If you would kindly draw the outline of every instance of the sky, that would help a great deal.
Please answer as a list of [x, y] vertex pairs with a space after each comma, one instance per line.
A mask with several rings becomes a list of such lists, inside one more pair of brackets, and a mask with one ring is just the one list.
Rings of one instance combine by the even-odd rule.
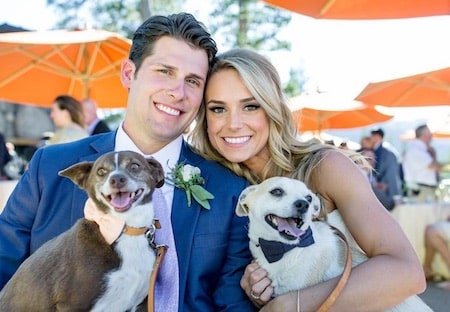
[[[354, 21], [316, 19], [293, 13], [291, 23], [284, 29], [280, 31], [280, 37], [292, 41], [292, 51], [265, 53], [275, 65], [279, 71], [283, 81], [288, 81], [290, 68], [301, 68], [306, 78], [305, 91], [310, 92], [317, 90], [344, 98], [354, 99], [368, 83], [406, 76], [450, 66], [450, 41], [447, 34], [450, 29], [450, 16], [445, 16], [390, 20]], [[29, 29], [43, 30], [50, 29], [54, 23], [54, 15], [50, 8], [46, 8], [46, 0], [0, 0], [0, 24], [7, 23]], [[188, 0], [188, 3], [196, 3], [191, 12], [207, 24], [207, 2], [203, 0], [201, 8], [198, 1]], [[428, 114], [435, 116], [436, 110], [426, 109], [413, 112], [421, 116]], [[220, 51], [220, 38], [215, 38], [219, 45]], [[407, 118], [411, 117], [400, 115]]]

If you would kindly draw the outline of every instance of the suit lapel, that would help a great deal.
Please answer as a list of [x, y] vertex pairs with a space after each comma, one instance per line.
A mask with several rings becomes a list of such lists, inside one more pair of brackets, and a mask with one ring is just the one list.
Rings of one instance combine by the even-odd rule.
[[[189, 208], [187, 202], [186, 194], [184, 190], [175, 187], [172, 209], [172, 215], [171, 220], [173, 228], [179, 266], [180, 281], [180, 298], [184, 298], [184, 292], [186, 287], [187, 273], [190, 264], [189, 262], [191, 258], [191, 247], [193, 244], [194, 234], [202, 207], [193, 199]], [[203, 160], [202, 158], [192, 152], [185, 141], [183, 141], [179, 162], [182, 162], [196, 166]]]

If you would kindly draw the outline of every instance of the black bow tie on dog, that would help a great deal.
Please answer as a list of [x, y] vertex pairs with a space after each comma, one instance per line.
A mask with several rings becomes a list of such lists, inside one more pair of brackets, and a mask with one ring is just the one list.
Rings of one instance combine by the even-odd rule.
[[297, 247], [306, 247], [314, 244], [314, 239], [312, 233], [312, 231], [309, 226], [305, 233], [300, 236], [300, 241], [296, 244], [288, 244], [277, 241], [269, 241], [259, 237], [259, 245], [261, 248], [265, 257], [269, 263], [275, 262], [281, 259], [285, 253]]

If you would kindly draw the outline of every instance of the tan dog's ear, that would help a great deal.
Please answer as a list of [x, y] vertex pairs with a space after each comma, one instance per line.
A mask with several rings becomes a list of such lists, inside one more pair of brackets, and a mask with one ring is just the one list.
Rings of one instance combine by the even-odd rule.
[[87, 180], [93, 166], [94, 162], [86, 162], [88, 161], [84, 162], [78, 163], [58, 172], [59, 175], [62, 176], [66, 177], [70, 179], [81, 188], [85, 189]]
[[257, 185], [252, 185], [243, 190], [240, 195], [238, 201], [235, 211], [237, 215], [241, 217], [246, 216], [248, 216], [249, 210], [249, 208], [246, 201], [247, 195], [255, 190], [256, 190]]
[[152, 158], [147, 159], [148, 164], [149, 164], [152, 169], [152, 176], [155, 178], [156, 182], [156, 186], [154, 187], [158, 188], [162, 187], [164, 184], [164, 171], [161, 165], [157, 160], [152, 157]]
[[312, 193], [312, 200], [311, 204], [313, 209], [312, 211], [312, 215], [313, 217], [317, 217], [320, 215], [321, 209], [321, 203], [319, 198], [316, 194]]

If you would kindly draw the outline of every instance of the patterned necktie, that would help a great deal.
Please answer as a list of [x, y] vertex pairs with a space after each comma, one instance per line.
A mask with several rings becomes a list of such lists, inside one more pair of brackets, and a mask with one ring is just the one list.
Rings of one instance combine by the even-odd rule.
[[178, 311], [179, 283], [179, 277], [177, 256], [171, 222], [171, 210], [167, 205], [166, 200], [160, 187], [154, 191], [153, 196], [155, 215], [159, 220], [162, 227], [155, 232], [155, 242], [158, 244], [164, 244], [168, 246], [168, 249], [164, 258], [159, 272], [157, 278], [155, 286], [155, 311], [162, 311], [173, 312]]

